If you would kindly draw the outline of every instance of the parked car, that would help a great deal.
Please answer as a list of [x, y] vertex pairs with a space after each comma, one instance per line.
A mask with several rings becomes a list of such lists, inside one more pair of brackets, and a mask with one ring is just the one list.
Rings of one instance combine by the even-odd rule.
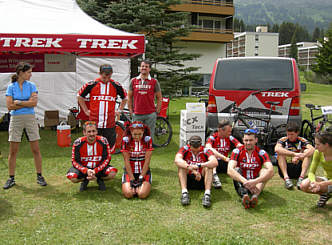
[[[230, 109], [234, 103], [246, 112], [257, 117], [265, 117], [269, 112], [270, 105], [274, 107], [271, 119], [271, 123], [275, 126], [286, 123], [290, 120], [297, 121], [300, 125], [302, 118], [300, 104], [300, 98], [301, 88], [305, 91], [305, 84], [300, 85], [299, 80], [299, 76], [296, 61], [291, 58], [263, 57], [238, 57], [236, 58], [221, 58], [216, 60], [210, 82], [209, 93], [209, 98], [207, 110], [207, 127], [209, 131], [217, 129], [218, 121], [226, 118], [231, 119]], [[265, 103], [269, 101], [280, 102], [278, 105], [272, 105]], [[255, 122], [257, 127], [263, 127], [262, 121]]]

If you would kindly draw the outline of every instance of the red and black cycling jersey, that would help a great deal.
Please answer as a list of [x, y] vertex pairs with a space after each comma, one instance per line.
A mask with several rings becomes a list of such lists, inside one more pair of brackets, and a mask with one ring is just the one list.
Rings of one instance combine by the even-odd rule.
[[239, 167], [240, 168], [242, 172], [242, 176], [248, 180], [257, 178], [262, 167], [265, 162], [270, 162], [270, 159], [267, 153], [263, 150], [256, 146], [255, 147], [254, 151], [253, 151], [250, 156], [249, 154], [245, 148], [245, 146], [241, 146], [240, 148], [237, 148], [232, 151], [232, 154], [230, 159], [233, 160], [237, 161], [237, 167]]
[[278, 140], [278, 143], [282, 145], [282, 147], [290, 151], [298, 153], [302, 152], [306, 149], [307, 145], [311, 144], [309, 142], [309, 141], [302, 137], [296, 137], [298, 138], [294, 141], [290, 141], [287, 136], [283, 137]]
[[238, 143], [239, 145], [240, 143], [235, 137], [231, 136], [228, 137], [223, 139], [219, 136], [218, 132], [215, 132], [214, 134], [209, 137], [208, 137], [206, 144], [211, 144], [214, 149], [215, 149], [221, 154], [227, 157], [231, 149], [237, 147]]
[[88, 169], [93, 169], [96, 174], [104, 169], [109, 163], [111, 159], [111, 154], [110, 147], [107, 141], [107, 139], [101, 136], [96, 136], [95, 142], [91, 144], [87, 142], [87, 137], [84, 136], [75, 140], [72, 149], [72, 163], [73, 167], [77, 169], [84, 174], [86, 174]]
[[89, 95], [89, 107], [90, 113], [89, 120], [97, 122], [97, 128], [111, 128], [115, 127], [115, 108], [117, 96], [120, 96], [121, 99], [125, 99], [127, 96], [125, 89], [121, 85], [121, 84], [111, 79], [106, 83], [99, 78], [94, 81], [86, 83], [83, 87], [79, 90], [78, 95], [85, 98]]
[[[198, 154], [195, 155], [192, 151], [189, 144], [188, 144], [179, 149], [179, 150], [177, 154], [181, 154], [183, 156], [183, 160], [184, 160], [190, 165], [197, 165], [198, 163], [202, 163], [207, 162], [209, 157], [214, 155], [212, 151], [210, 149], [206, 148], [203, 146], [200, 147]], [[201, 173], [203, 168], [201, 168], [203, 167], [199, 168], [199, 172]], [[189, 174], [191, 173], [190, 171]]]
[[134, 174], [140, 174], [142, 171], [145, 161], [145, 155], [147, 151], [153, 151], [152, 143], [152, 139], [149, 135], [144, 137], [139, 141], [134, 141], [131, 137], [125, 136], [127, 137], [123, 137], [122, 145], [122, 149], [121, 152], [128, 152], [130, 155], [130, 159], [129, 159], [133, 175]]

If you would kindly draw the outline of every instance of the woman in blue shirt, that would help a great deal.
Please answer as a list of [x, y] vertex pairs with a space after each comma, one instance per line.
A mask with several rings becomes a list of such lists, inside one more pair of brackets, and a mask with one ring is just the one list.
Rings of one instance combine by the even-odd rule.
[[30, 143], [31, 150], [33, 154], [37, 173], [37, 183], [45, 187], [47, 184], [42, 174], [42, 160], [38, 141], [40, 138], [38, 124], [35, 117], [35, 112], [33, 108], [37, 106], [38, 98], [38, 92], [35, 84], [29, 81], [32, 75], [32, 67], [30, 64], [21, 62], [16, 67], [16, 73], [12, 77], [12, 82], [8, 87], [6, 93], [6, 101], [7, 107], [10, 112], [11, 116], [9, 128], [9, 140], [10, 144], [8, 161], [9, 165], [9, 178], [3, 188], [8, 189], [15, 185], [15, 178], [16, 158], [23, 133], [25, 132]]

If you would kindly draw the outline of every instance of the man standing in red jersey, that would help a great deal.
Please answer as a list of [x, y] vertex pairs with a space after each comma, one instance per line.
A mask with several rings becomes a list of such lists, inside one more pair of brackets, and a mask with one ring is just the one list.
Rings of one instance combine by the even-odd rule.
[[[121, 85], [121, 84], [111, 79], [113, 71], [112, 65], [104, 64], [100, 66], [100, 77], [93, 81], [87, 83], [79, 90], [77, 98], [79, 104], [87, 116], [89, 116], [89, 120], [96, 122], [98, 130], [98, 135], [104, 136], [108, 141], [111, 148], [112, 153], [114, 149], [116, 137], [115, 128], [115, 116], [119, 116], [124, 107], [127, 102], [127, 95], [125, 89]], [[118, 96], [122, 99], [121, 103], [117, 111], [115, 111], [116, 100]], [[85, 98], [89, 96], [90, 103], [88, 108], [85, 102]]]
[[[151, 135], [153, 141], [155, 130], [155, 126], [157, 115], [160, 113], [162, 101], [162, 95], [159, 83], [158, 81], [150, 76], [151, 67], [151, 63], [149, 61], [143, 60], [140, 66], [140, 75], [132, 79], [130, 83], [128, 94], [128, 108], [130, 112], [133, 116], [133, 121], [140, 121], [146, 125], [150, 128]], [[157, 101], [157, 107], [155, 104], [155, 97]]]

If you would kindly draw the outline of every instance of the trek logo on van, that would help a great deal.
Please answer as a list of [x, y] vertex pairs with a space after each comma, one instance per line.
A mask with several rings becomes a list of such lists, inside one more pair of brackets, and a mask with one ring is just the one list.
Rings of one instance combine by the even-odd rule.
[[261, 92], [263, 98], [264, 97], [284, 97], [288, 98], [289, 96], [289, 92]]

